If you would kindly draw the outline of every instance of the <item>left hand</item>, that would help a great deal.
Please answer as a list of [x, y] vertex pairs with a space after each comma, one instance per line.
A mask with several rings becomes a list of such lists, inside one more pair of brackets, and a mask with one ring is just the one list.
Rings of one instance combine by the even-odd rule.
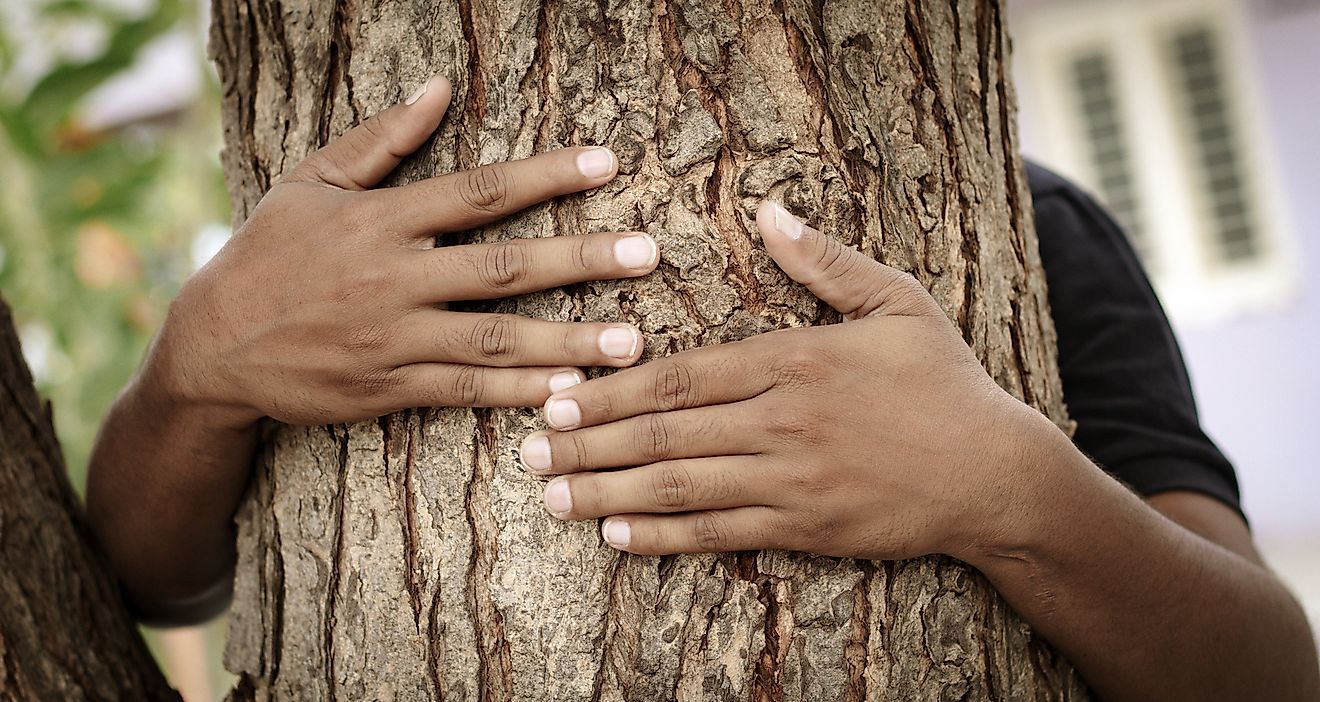
[[777, 331], [737, 342], [685, 352], [557, 392], [544, 404], [547, 421], [556, 431], [538, 432], [523, 440], [521, 455], [525, 468], [536, 474], [565, 474], [550, 481], [545, 490], [546, 507], [561, 520], [603, 518], [602, 537], [614, 548], [646, 555], [784, 548], [826, 555], [891, 560], [939, 552], [966, 559], [1008, 533], [1030, 503], [1032, 486], [1067, 440], [1046, 418], [997, 387], [936, 303], [913, 277], [877, 262], [798, 222], [778, 205], [763, 203], [756, 219], [768, 251], [787, 274], [846, 316], [844, 324]]

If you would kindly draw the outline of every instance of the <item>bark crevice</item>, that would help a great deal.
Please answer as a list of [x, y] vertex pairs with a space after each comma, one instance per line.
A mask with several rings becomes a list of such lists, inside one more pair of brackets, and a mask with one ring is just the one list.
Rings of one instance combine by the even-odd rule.
[[[294, 8], [269, 0], [216, 0], [213, 48], [225, 88], [226, 169], [239, 217], [286, 168], [435, 72], [451, 77], [455, 99], [436, 137], [395, 176], [398, 183], [565, 145], [607, 144], [619, 157], [621, 176], [600, 189], [530, 209], [507, 222], [445, 239], [450, 243], [644, 229], [662, 251], [657, 273], [636, 280], [598, 282], [457, 309], [522, 314], [558, 321], [632, 322], [646, 334], [646, 359], [778, 329], [837, 322], [838, 315], [782, 275], [760, 244], [753, 217], [761, 199], [774, 199], [827, 234], [917, 276], [946, 311], [997, 382], [1065, 425], [1045, 292], [1015, 140], [1002, 7], [991, 0], [883, 4], [859, 0], [562, 0], [400, 2], [311, 0]], [[793, 554], [648, 558], [621, 556], [601, 544], [598, 525], [556, 521], [539, 504], [543, 484], [517, 467], [517, 443], [543, 425], [532, 411], [436, 410], [318, 433], [281, 428], [243, 516], [230, 663], [260, 699], [292, 695], [499, 700], [789, 700], [1084, 699], [1084, 691], [1065, 663], [1043, 648], [976, 574], [948, 558], [871, 564]], [[342, 435], [352, 440], [347, 478], [327, 480]], [[261, 630], [285, 618], [313, 628], [317, 647], [299, 630]], [[309, 565], [323, 553], [338, 565], [322, 574]], [[321, 658], [334, 672], [312, 670]]]

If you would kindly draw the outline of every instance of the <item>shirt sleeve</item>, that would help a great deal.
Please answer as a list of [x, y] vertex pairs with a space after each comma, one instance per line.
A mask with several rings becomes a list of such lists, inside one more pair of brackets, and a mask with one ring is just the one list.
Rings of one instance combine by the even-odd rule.
[[1040, 247], [1058, 339], [1060, 365], [1065, 401], [1077, 427], [1073, 442], [1102, 468], [1144, 496], [1172, 490], [1196, 491], [1219, 500], [1241, 513], [1239, 489], [1233, 465], [1202, 430], [1185, 366], [1171, 327], [1134, 252], [1121, 229], [1101, 207], [1077, 187], [1038, 166], [1029, 163], [1028, 176], [1033, 196]]

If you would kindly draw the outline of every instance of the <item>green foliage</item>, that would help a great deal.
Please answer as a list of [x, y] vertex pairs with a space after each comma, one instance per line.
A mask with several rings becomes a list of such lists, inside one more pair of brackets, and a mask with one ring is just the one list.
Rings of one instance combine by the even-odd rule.
[[[130, 67], [146, 45], [167, 32], [190, 27], [194, 8], [177, 0], [159, 0], [144, 14], [129, 16], [96, 1], [60, 0], [29, 8], [37, 30], [19, 35], [0, 20], [0, 236], [0, 290], [13, 308], [41, 392], [53, 402], [57, 427], [75, 483], [82, 486], [90, 446], [101, 417], [118, 390], [128, 381], [177, 288], [193, 267], [189, 249], [202, 227], [227, 223], [228, 206], [218, 162], [218, 92], [199, 54], [195, 66], [205, 85], [197, 99], [173, 112], [128, 124], [91, 129], [81, 112], [89, 94]], [[14, 75], [21, 57], [71, 24], [96, 28], [105, 36], [93, 55], [55, 56], [40, 74], [21, 80]]]

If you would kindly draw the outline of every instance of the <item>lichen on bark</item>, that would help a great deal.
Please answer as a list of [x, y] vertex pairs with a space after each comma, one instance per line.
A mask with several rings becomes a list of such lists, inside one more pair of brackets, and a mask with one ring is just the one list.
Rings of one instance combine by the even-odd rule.
[[[608, 144], [620, 158], [621, 177], [597, 191], [556, 201], [446, 243], [622, 230], [647, 230], [661, 246], [661, 265], [646, 279], [589, 284], [477, 306], [555, 320], [629, 321], [647, 335], [647, 359], [780, 328], [837, 321], [815, 299], [783, 276], [761, 248], [752, 219], [758, 202], [773, 197], [829, 234], [912, 274], [928, 286], [997, 382], [1059, 422], [1066, 423], [1044, 286], [1015, 139], [1002, 6], [991, 0], [877, 3], [872, 0], [440, 0], [217, 0], [211, 42], [224, 87], [225, 167], [240, 222], [270, 185], [302, 157], [438, 71], [455, 82], [454, 106], [435, 137], [395, 175], [399, 183], [569, 145]], [[540, 505], [541, 482], [518, 468], [515, 446], [542, 423], [532, 410], [427, 409], [349, 426], [271, 429], [240, 519], [240, 556], [227, 665], [241, 677], [238, 699], [822, 700], [1081, 699], [1077, 676], [1014, 616], [980, 576], [947, 558], [873, 564], [777, 552], [647, 558], [622, 555], [601, 544], [596, 523], [560, 523]]]

